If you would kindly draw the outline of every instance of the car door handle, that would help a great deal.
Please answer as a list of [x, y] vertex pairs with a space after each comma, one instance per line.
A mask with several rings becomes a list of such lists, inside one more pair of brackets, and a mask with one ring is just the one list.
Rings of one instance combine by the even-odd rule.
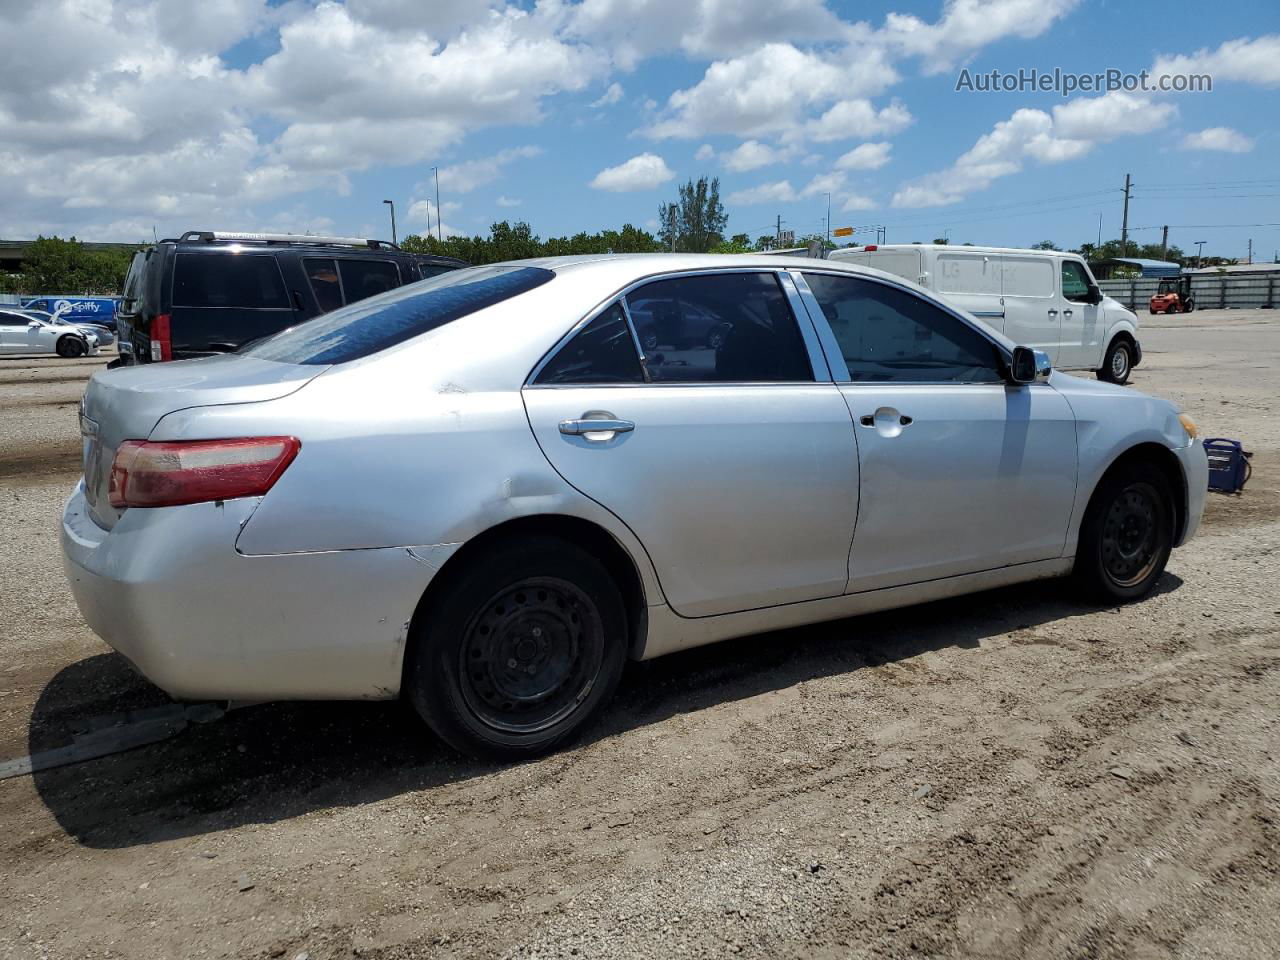
[[[873, 415], [864, 415], [859, 418], [860, 425], [867, 427], [871, 427], [875, 425], [875, 419]], [[899, 424], [903, 426], [909, 425], [913, 422], [913, 418], [908, 415], [899, 415]]]
[[1047, 312], [1048, 316], [1053, 317], [1058, 315], [1058, 310], [1050, 308]]
[[612, 439], [614, 434], [634, 431], [635, 423], [631, 421], [618, 419], [592, 418], [590, 419], [573, 419], [561, 421], [558, 426], [559, 432], [564, 435], [573, 436], [584, 436], [589, 440], [603, 440]]
[[1068, 317], [1073, 316], [1073, 310], [1069, 309], [1063, 310], [1063, 316]]

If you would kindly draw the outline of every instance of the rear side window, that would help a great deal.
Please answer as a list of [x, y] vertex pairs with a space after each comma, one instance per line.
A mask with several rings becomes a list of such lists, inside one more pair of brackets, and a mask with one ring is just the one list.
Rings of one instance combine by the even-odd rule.
[[419, 284], [403, 287], [377, 298], [353, 304], [280, 333], [242, 351], [246, 355], [280, 362], [300, 364], [337, 364], [365, 357], [541, 286], [555, 277], [554, 272], [539, 268], [507, 266], [487, 266], [455, 271]]
[[303, 263], [305, 272], [321, 313], [326, 313], [341, 307], [343, 303], [341, 286], [335, 261], [331, 258], [304, 258]]
[[850, 381], [860, 382], [1001, 382], [998, 352], [994, 344], [962, 321], [920, 297], [891, 286], [857, 278], [805, 272], [806, 279], [831, 328], [849, 370]]
[[400, 275], [394, 262], [377, 260], [357, 260], [339, 259], [338, 267], [346, 302], [350, 303], [383, 293], [400, 286]]
[[634, 341], [621, 306], [615, 303], [594, 319], [563, 347], [543, 369], [536, 380], [536, 384], [580, 384], [643, 383], [644, 379]]
[[177, 254], [174, 271], [172, 303], [176, 307], [263, 309], [290, 309], [279, 267], [274, 256], [226, 252], [214, 254]]
[[457, 269], [457, 267], [443, 264], [437, 264], [423, 263], [418, 265], [418, 271], [421, 279], [427, 279]]
[[627, 304], [645, 355], [647, 369], [652, 382], [780, 382], [811, 381], [813, 377], [805, 345], [778, 280], [772, 273], [731, 273], [689, 276], [655, 281], [627, 295]]

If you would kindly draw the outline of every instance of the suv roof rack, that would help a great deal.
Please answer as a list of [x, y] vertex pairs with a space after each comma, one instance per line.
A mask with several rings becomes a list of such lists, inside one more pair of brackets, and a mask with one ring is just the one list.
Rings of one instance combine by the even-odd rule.
[[399, 250], [398, 245], [382, 240], [355, 237], [323, 236], [250, 232], [204, 231], [187, 231], [178, 238], [177, 242], [247, 242], [269, 244], [290, 244], [299, 245], [367, 247], [373, 249]]

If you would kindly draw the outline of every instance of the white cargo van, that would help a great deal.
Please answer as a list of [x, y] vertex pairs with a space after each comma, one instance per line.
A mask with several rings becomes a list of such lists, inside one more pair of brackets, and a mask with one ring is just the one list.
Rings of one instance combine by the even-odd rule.
[[1100, 379], [1123, 384], [1141, 359], [1137, 315], [1116, 301], [1102, 295], [1084, 260], [1079, 255], [1058, 251], [962, 246], [912, 244], [908, 245], [871, 245], [830, 250], [826, 258], [873, 267], [918, 283], [1023, 345], [1046, 352], [1057, 369], [1094, 371]]

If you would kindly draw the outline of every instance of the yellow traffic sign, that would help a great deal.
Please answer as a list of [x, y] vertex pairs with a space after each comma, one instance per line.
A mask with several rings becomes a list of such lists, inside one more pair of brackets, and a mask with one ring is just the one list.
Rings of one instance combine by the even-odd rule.
[[850, 227], [840, 227], [833, 230], [833, 236], [838, 237], [843, 237], [852, 236], [854, 233], [854, 228]]

